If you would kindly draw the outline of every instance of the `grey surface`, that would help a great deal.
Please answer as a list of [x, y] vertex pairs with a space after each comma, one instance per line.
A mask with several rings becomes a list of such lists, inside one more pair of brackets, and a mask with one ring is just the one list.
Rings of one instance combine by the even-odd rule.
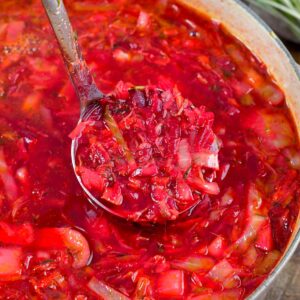
[[272, 284], [271, 287], [266, 295], [263, 299], [266, 300], [300, 300], [300, 248], [298, 248], [294, 255], [285, 267]]

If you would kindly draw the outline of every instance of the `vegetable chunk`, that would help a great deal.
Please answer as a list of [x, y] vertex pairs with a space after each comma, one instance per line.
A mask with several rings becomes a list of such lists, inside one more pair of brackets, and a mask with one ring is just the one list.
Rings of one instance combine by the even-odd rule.
[[183, 271], [175, 270], [171, 270], [161, 274], [158, 279], [157, 286], [157, 291], [160, 296], [165, 297], [175, 297], [173, 298], [179, 297], [184, 295], [184, 290], [185, 286], [184, 279], [184, 273]]

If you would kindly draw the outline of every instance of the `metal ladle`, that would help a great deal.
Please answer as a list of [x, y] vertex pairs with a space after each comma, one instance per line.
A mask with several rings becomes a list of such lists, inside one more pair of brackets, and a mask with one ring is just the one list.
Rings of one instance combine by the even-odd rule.
[[[43, 5], [47, 14], [55, 34], [66, 66], [80, 102], [81, 112], [79, 122], [85, 119], [87, 115], [94, 113], [97, 109], [101, 108], [101, 101], [98, 101], [107, 97], [107, 96], [99, 90], [83, 57], [73, 30], [67, 13], [64, 4], [62, 0], [42, 0]], [[122, 218], [128, 219], [128, 216], [115, 211], [112, 208], [105, 204], [105, 200], [97, 199], [84, 184], [80, 176], [76, 172], [76, 152], [78, 148], [78, 138], [72, 139], [71, 150], [71, 155], [73, 168], [78, 181], [90, 200], [107, 211]], [[140, 220], [134, 220], [135, 221], [144, 223], [146, 220]], [[198, 203], [193, 203], [189, 209], [197, 204]], [[188, 209], [180, 212], [181, 213], [188, 211]]]

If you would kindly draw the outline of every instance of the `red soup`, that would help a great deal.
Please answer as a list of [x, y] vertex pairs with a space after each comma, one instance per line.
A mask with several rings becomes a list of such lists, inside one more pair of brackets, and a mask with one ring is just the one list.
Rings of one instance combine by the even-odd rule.
[[[188, 120], [168, 118], [167, 134], [161, 136], [160, 115], [155, 113], [147, 130], [154, 134], [146, 134], [140, 125], [148, 119], [130, 117], [117, 119], [112, 102], [105, 116], [113, 115], [118, 122], [118, 127], [140, 167], [128, 171], [115, 155], [120, 146], [111, 126], [102, 127], [103, 139], [93, 133], [89, 138], [90, 150], [77, 171], [111, 206], [143, 201], [150, 205], [160, 203], [147, 214], [149, 221], [161, 221], [156, 223], [138, 224], [111, 215], [87, 199], [74, 174], [70, 157], [70, 137], [79, 117], [79, 104], [67, 75], [54, 37], [39, 1], [10, 0], [0, 4], [0, 299], [196, 299], [244, 299], [264, 280], [280, 258], [291, 236], [299, 210], [299, 182], [300, 159], [297, 135], [285, 102], [285, 96], [259, 60], [216, 22], [194, 14], [171, 1], [95, 0], [66, 2], [82, 48], [98, 85], [104, 92], [129, 97], [124, 91], [131, 86], [155, 86], [176, 98], [177, 108]], [[108, 177], [94, 168], [111, 162], [118, 170], [118, 176]], [[140, 140], [130, 144], [130, 134], [125, 130], [135, 125], [140, 131]], [[200, 139], [200, 132], [203, 139], [197, 151], [190, 151], [192, 137]], [[189, 103], [182, 111], [178, 103]], [[187, 126], [184, 134], [179, 130], [180, 126]], [[178, 217], [178, 211], [188, 209]]]

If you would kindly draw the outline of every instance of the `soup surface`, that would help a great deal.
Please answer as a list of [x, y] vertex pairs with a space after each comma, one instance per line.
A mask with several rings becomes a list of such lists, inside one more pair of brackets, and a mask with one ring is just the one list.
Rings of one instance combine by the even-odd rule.
[[[204, 162], [210, 152], [202, 152], [197, 158], [201, 175], [218, 190], [213, 193], [192, 193], [200, 202], [175, 220], [159, 224], [140, 225], [112, 216], [87, 199], [74, 174], [70, 157], [70, 134], [76, 126], [79, 116], [79, 103], [69, 80], [52, 32], [39, 1], [25, 1], [9, 0], [0, 2], [0, 265], [0, 299], [192, 299], [196, 300], [217, 299], [244, 299], [264, 280], [280, 258], [290, 238], [299, 210], [299, 179], [300, 160], [297, 136], [281, 90], [274, 82], [264, 66], [242, 45], [225, 31], [219, 23], [194, 14], [171, 1], [96, 0], [80, 1], [66, 1], [79, 41], [99, 87], [106, 93], [121, 93], [125, 87], [153, 85], [163, 90], [181, 94], [183, 100], [187, 99], [207, 117], [218, 147], [218, 161], [207, 171]], [[190, 196], [187, 188], [196, 177], [187, 175], [188, 167], [183, 174], [158, 180], [148, 169], [146, 178], [137, 178], [127, 185], [126, 196], [134, 200], [140, 188], [150, 183], [158, 192], [167, 191], [163, 199], [174, 193], [180, 198]], [[187, 138], [179, 139], [177, 130], [169, 130], [168, 140], [171, 169], [177, 167], [178, 146], [186, 150]], [[153, 154], [166, 140], [160, 143], [137, 144], [141, 161], [151, 161]], [[100, 148], [95, 147], [86, 158], [88, 162], [85, 167], [107, 159]], [[93, 175], [86, 178], [93, 185]], [[118, 185], [117, 177], [111, 181]]]

